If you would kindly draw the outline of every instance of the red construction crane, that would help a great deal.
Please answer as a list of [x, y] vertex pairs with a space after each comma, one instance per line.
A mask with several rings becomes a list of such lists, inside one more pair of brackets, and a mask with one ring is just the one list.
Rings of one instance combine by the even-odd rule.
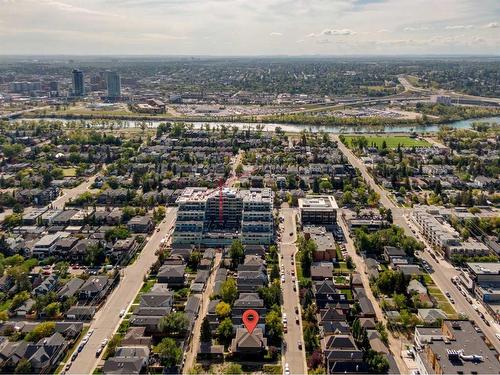
[[222, 228], [223, 222], [223, 192], [224, 180], [222, 179], [220, 179], [219, 184], [219, 224]]

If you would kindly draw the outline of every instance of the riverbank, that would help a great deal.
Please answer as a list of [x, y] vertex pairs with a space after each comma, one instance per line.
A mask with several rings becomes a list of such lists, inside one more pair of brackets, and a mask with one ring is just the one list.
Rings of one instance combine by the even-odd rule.
[[293, 125], [351, 127], [363, 127], [367, 126], [374, 127], [397, 126], [417, 127], [430, 126], [437, 124], [448, 124], [456, 121], [482, 119], [496, 116], [500, 116], [500, 109], [482, 108], [469, 113], [468, 111], [452, 116], [448, 114], [441, 116], [435, 116], [423, 112], [421, 117], [411, 118], [395, 118], [375, 116], [367, 117], [351, 117], [330, 115], [318, 116], [302, 113], [277, 114], [262, 116], [187, 116], [128, 114], [112, 114], [108, 113], [88, 114], [73, 114], [42, 111], [42, 113], [35, 111], [22, 114], [18, 118], [32, 119], [41, 118], [71, 120], [101, 121], [105, 120], [116, 121], [165, 122], [208, 123], [223, 123], [276, 124]]
[[[500, 116], [477, 119], [462, 120], [444, 124], [436, 124], [416, 126], [409, 126], [403, 125], [395, 126], [389, 125], [375, 126], [371, 125], [365, 126], [320, 126], [308, 124], [257, 123], [245, 122], [213, 122], [201, 121], [197, 122], [193, 121], [170, 121], [173, 123], [186, 123], [197, 129], [206, 127], [207, 123], [211, 127], [237, 127], [243, 130], [252, 130], [275, 131], [277, 127], [286, 132], [293, 133], [298, 133], [302, 131], [321, 132], [343, 134], [375, 134], [392, 133], [409, 134], [407, 133], [429, 134], [437, 132], [444, 125], [451, 128], [460, 129], [471, 129], [473, 123], [478, 121], [500, 123]], [[131, 120], [122, 120], [94, 119], [90, 120], [80, 119], [40, 118], [34, 118], [30, 119], [23, 118], [10, 120], [12, 122], [32, 121], [59, 122], [71, 126], [77, 127], [85, 124], [85, 128], [104, 129], [131, 129], [139, 128], [156, 129], [159, 124], [167, 122], [160, 120], [149, 121]]]

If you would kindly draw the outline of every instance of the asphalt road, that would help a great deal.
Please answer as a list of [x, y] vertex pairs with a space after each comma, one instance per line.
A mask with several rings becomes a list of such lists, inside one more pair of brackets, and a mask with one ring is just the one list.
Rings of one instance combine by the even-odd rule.
[[93, 175], [79, 185], [71, 189], [64, 190], [62, 195], [55, 200], [51, 203], [52, 207], [58, 209], [63, 209], [66, 203], [73, 199], [77, 198], [78, 196], [87, 191], [94, 182], [97, 176], [98, 175]]
[[[492, 320], [490, 316], [486, 315], [491, 326], [487, 326], [472, 306], [460, 292], [456, 288], [451, 281], [452, 277], [459, 274], [450, 264], [443, 260], [438, 263], [431, 257], [427, 251], [419, 252], [419, 257], [427, 261], [431, 266], [434, 271], [430, 274], [434, 282], [442, 292], [449, 291], [455, 302], [454, 308], [459, 313], [464, 313], [479, 326], [489, 341], [500, 351], [500, 341], [496, 338], [495, 333], [499, 332], [496, 324], [491, 324]], [[380, 202], [387, 208], [392, 210], [394, 223], [404, 229], [406, 235], [411, 236], [422, 242], [426, 243], [423, 237], [419, 235], [417, 230], [413, 231], [409, 225], [408, 215], [412, 209], [404, 209], [396, 206], [393, 201], [389, 198], [387, 191], [379, 187], [368, 172], [366, 167], [339, 139], [336, 134], [332, 138], [338, 142], [338, 146], [354, 167], [358, 168], [364, 178], [376, 192], [380, 193]]]
[[67, 372], [69, 374], [92, 374], [100, 359], [96, 357], [96, 351], [104, 339], [110, 339], [118, 327], [122, 319], [119, 315], [122, 309], [127, 310], [132, 303], [136, 296], [142, 286], [144, 277], [157, 259], [156, 251], [159, 247], [162, 239], [167, 236], [175, 221], [177, 208], [167, 208], [166, 217], [159, 225], [160, 231], [155, 231], [151, 236], [138, 257], [133, 264], [124, 269], [119, 283], [107, 300], [103, 307], [97, 312], [90, 326], [94, 331], [88, 342], [75, 360], [70, 368]]
[[[302, 323], [297, 281], [295, 282], [296, 288], [294, 292], [291, 272], [295, 270], [295, 264], [294, 260], [297, 249], [295, 242], [297, 237], [295, 220], [296, 210], [289, 208], [283, 208], [280, 212], [284, 217], [282, 237], [280, 244], [280, 269], [283, 264], [285, 276], [285, 281], [282, 285], [283, 305], [283, 312], [287, 317], [287, 324], [288, 332], [284, 334], [284, 341], [287, 346], [283, 345], [283, 353], [282, 360], [284, 369], [286, 363], [288, 363], [291, 374], [307, 374], [307, 368], [302, 331]], [[302, 349], [298, 349], [298, 341], [302, 342]], [[295, 312], [296, 307], [298, 310], [298, 316]], [[298, 324], [295, 322], [298, 317]], [[291, 237], [289, 233], [293, 233]]]

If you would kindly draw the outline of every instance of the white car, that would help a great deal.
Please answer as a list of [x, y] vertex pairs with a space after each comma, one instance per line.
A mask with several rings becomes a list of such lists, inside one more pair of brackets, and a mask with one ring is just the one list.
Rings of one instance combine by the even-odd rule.
[[285, 277], [283, 276], [281, 276], [281, 282], [284, 283], [285, 283]]
[[498, 340], [500, 340], [500, 333], [497, 333], [495, 334]]
[[126, 311], [125, 309], [122, 309], [120, 312], [119, 316], [122, 317], [125, 315]]
[[290, 375], [290, 371], [288, 363], [285, 363], [285, 375]]

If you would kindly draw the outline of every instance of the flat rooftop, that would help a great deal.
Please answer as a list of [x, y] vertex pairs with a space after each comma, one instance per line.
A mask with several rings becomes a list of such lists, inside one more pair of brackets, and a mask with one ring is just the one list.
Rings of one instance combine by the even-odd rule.
[[[445, 321], [444, 323], [451, 334], [451, 337], [448, 336], [446, 340], [434, 340], [428, 344], [433, 352], [438, 356], [439, 364], [443, 374], [451, 374], [460, 372], [464, 374], [499, 374], [499, 362], [497, 358], [497, 352], [488, 348], [482, 338], [474, 329], [472, 325], [469, 321]], [[424, 364], [428, 369], [430, 374], [433, 372], [429, 365], [428, 361], [424, 359]]]
[[496, 274], [500, 274], [500, 263], [473, 263], [471, 262], [466, 265], [477, 275], [485, 275]]
[[299, 208], [302, 209], [325, 210], [333, 209], [337, 209], [339, 208], [335, 199], [333, 196], [315, 196], [311, 197], [301, 198], [298, 200]]

